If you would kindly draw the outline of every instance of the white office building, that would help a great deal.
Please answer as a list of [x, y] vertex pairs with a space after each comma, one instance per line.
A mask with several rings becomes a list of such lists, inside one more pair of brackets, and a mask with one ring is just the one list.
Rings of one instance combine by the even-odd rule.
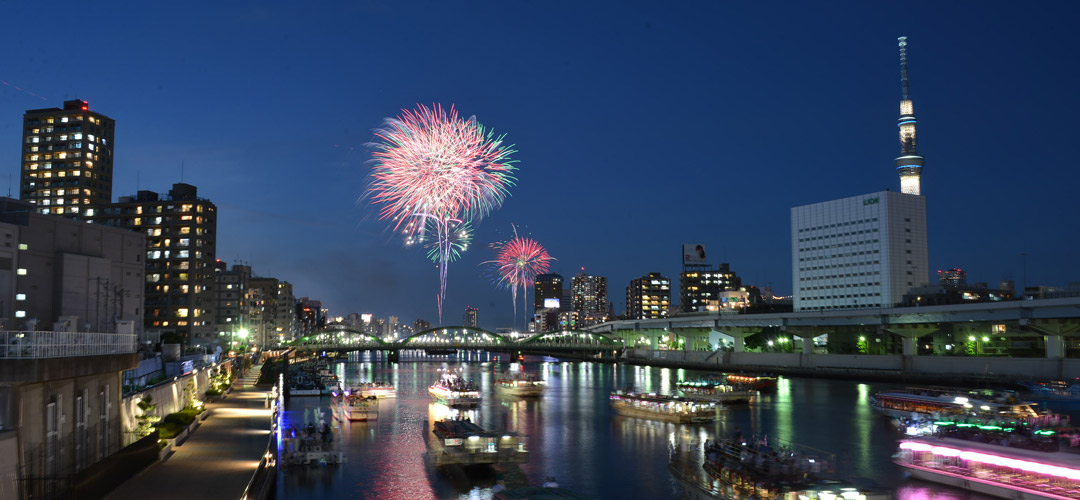
[[929, 272], [926, 210], [925, 197], [897, 192], [885, 191], [791, 208], [791, 223], [794, 311], [819, 311], [889, 307], [901, 301], [904, 294], [911, 288], [927, 285]]

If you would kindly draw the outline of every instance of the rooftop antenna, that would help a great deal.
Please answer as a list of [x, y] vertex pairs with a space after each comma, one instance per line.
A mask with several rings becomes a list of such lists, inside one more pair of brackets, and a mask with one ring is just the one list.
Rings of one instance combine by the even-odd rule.
[[909, 85], [907, 63], [907, 36], [902, 36], [898, 38], [900, 56], [902, 87], [902, 99], [907, 100], [909, 99]]

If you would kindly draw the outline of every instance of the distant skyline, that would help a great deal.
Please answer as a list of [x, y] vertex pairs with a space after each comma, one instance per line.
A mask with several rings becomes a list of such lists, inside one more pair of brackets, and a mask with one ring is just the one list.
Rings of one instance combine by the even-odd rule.
[[61, 1], [40, 5], [0, 3], [0, 166], [9, 173], [11, 194], [17, 198], [22, 118], [27, 109], [58, 107], [67, 99], [86, 99], [91, 109], [116, 120], [113, 200], [141, 189], [163, 193], [182, 179], [219, 207], [218, 259], [249, 263], [256, 273], [292, 282], [297, 296], [320, 300], [334, 317], [356, 312], [436, 322], [437, 273], [421, 248], [407, 248], [360, 198], [369, 182], [372, 134], [385, 120], [419, 104], [453, 106], [514, 143], [518, 182], [505, 203], [477, 226], [472, 247], [449, 268], [445, 319], [454, 322], [469, 305], [479, 308], [480, 326], [491, 329], [512, 326], [511, 292], [495, 287], [481, 264], [495, 257], [489, 244], [520, 234], [539, 241], [555, 259], [550, 270], [569, 278], [580, 270], [608, 277], [609, 299], [621, 313], [629, 280], [657, 271], [677, 282], [684, 244], [704, 244], [711, 264], [726, 262], [746, 283], [791, 294], [790, 207], [900, 187], [893, 160], [900, 153], [896, 127], [901, 93], [897, 36], [907, 36], [911, 92], [919, 122], [919, 153], [926, 157], [921, 190], [927, 198], [931, 282], [939, 269], [963, 268], [970, 282], [1008, 279], [1027, 284], [1063, 285], [1079, 280], [1075, 143], [1080, 96], [1074, 91], [1077, 3], [897, 3], [765, 4], [698, 3], [682, 5], [470, 2], [466, 5], [391, 2], [309, 4], [276, 1], [217, 5], [210, 11], [178, 5], [94, 5]]

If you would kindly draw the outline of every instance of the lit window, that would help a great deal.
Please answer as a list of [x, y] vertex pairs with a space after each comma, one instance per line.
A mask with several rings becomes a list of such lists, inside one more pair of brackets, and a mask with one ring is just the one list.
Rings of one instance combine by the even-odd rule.
[[18, 246], [18, 249], [21, 250], [28, 250], [28, 244], [24, 243], [20, 243]]
[[22, 318], [26, 316], [26, 312], [21, 310], [17, 310], [15, 314], [15, 317], [20, 318]]
[[17, 275], [27, 275], [27, 269], [23, 268], [18, 268], [17, 271]]
[[177, 311], [177, 316], [180, 317], [184, 318], [188, 317], [189, 312], [189, 308], [178, 308]]
[[16, 294], [16, 300], [18, 301], [22, 301], [26, 300], [26, 294], [23, 294], [19, 293], [21, 294]]

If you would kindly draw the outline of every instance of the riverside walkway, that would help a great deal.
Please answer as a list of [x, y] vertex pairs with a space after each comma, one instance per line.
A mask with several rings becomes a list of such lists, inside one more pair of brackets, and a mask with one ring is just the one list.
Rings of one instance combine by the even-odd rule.
[[155, 463], [138, 475], [120, 485], [105, 498], [111, 500], [144, 499], [164, 500], [171, 499], [209, 499], [236, 500], [241, 498], [267, 447], [271, 431], [271, 410], [265, 407], [268, 391], [260, 390], [254, 386], [261, 372], [261, 364], [248, 370], [244, 377], [238, 379], [227, 399], [205, 405], [210, 416], [178, 447], [174, 445], [172, 454], [163, 461]]

